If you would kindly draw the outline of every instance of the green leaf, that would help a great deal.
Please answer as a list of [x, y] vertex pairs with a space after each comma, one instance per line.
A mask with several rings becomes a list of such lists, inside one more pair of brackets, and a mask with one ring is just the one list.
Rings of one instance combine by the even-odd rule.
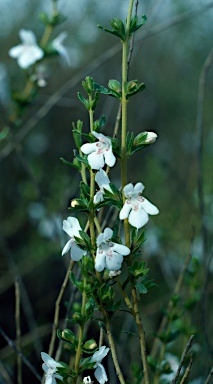
[[119, 19], [117, 19], [113, 18], [110, 22], [113, 29], [111, 30], [100, 25], [98, 25], [98, 29], [99, 28], [103, 30], [120, 38], [121, 38], [121, 40], [125, 41], [126, 36], [125, 35], [125, 28], [123, 22]]
[[130, 26], [130, 35], [131, 35], [144, 25], [146, 23], [147, 19], [146, 15], [144, 15], [140, 18], [142, 19], [138, 22], [138, 18], [139, 17], [135, 16], [131, 19]]
[[63, 163], [68, 165], [76, 169], [81, 170], [81, 166], [80, 163], [73, 163], [75, 162], [71, 163], [68, 161], [61, 157], [60, 158], [60, 159]]
[[80, 162], [84, 163], [90, 170], [90, 166], [86, 158], [87, 157], [82, 157], [76, 152], [78, 151], [74, 151], [75, 158]]
[[135, 286], [139, 293], [142, 294], [146, 294], [148, 291], [146, 287], [141, 283], [137, 283]]
[[79, 92], [77, 94], [79, 99], [85, 106], [88, 111], [90, 110], [90, 105], [89, 100], [84, 98], [82, 94]]

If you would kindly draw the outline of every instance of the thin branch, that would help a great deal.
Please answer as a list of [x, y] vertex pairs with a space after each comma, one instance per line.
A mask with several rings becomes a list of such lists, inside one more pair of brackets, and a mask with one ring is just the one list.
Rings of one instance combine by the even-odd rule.
[[23, 354], [17, 347], [13, 340], [9, 338], [5, 332], [3, 330], [1, 326], [0, 327], [0, 332], [3, 337], [7, 342], [10, 347], [14, 349], [17, 354], [19, 355], [23, 362], [29, 369], [32, 372], [39, 382], [41, 382], [42, 377], [38, 374], [36, 369], [32, 364]]
[[213, 365], [208, 376], [204, 383], [205, 384], [209, 384], [210, 383], [210, 379], [213, 378]]
[[177, 371], [177, 372], [173, 380], [172, 379], [172, 384], [176, 384], [178, 380], [183, 364], [186, 356], [191, 346], [192, 342], [194, 338], [194, 335], [191, 335], [189, 340], [185, 348], [181, 357], [180, 363], [178, 368]]
[[52, 356], [55, 344], [57, 330], [59, 321], [59, 317], [60, 305], [65, 289], [69, 280], [70, 273], [73, 268], [75, 262], [72, 260], [71, 260], [66, 274], [60, 290], [59, 294], [55, 303], [55, 309], [54, 320], [52, 328], [52, 335], [50, 343], [48, 352], [49, 356]]
[[187, 367], [183, 377], [182, 378], [180, 384], [184, 384], [188, 377], [190, 373], [193, 361], [192, 355], [190, 355], [190, 361], [188, 366]]
[[[21, 129], [14, 137], [13, 142], [9, 143], [2, 149], [0, 158], [0, 162], [9, 156], [13, 151], [21, 142], [30, 131], [37, 125], [39, 121], [45, 117], [49, 112], [69, 90], [76, 86], [82, 78], [91, 73], [107, 61], [117, 54], [121, 50], [120, 43], [114, 46], [92, 61], [90, 65], [85, 69], [81, 70], [75, 75], [67, 82], [58, 89], [48, 100], [28, 121], [24, 123]], [[141, 36], [137, 38], [136, 43], [146, 39], [153, 36], [189, 19], [207, 11], [213, 7], [213, 2], [209, 3], [195, 11], [187, 11], [173, 18], [165, 23], [162, 23], [154, 28], [146, 34]]]
[[17, 266], [14, 260], [13, 255], [8, 246], [7, 243], [1, 234], [0, 235], [0, 246], [2, 250], [2, 252], [8, 264], [9, 269], [13, 277], [14, 281], [15, 281], [18, 276], [20, 284], [21, 291], [22, 307], [27, 320], [28, 325], [30, 330], [34, 336], [34, 341], [33, 341], [35, 349], [37, 356], [39, 356], [42, 349], [42, 345], [37, 329], [37, 324], [35, 319], [33, 310], [27, 290], [26, 290], [21, 276]]
[[[15, 314], [16, 334], [16, 344], [18, 349], [21, 350], [21, 346], [20, 348], [21, 342], [21, 333], [20, 314], [20, 283], [18, 278], [16, 278], [15, 285], [15, 299], [16, 297], [15, 304]], [[18, 384], [22, 384], [22, 361], [20, 356], [18, 354], [17, 357], [17, 382]]]
[[[7, 384], [14, 384], [14, 380], [11, 379], [10, 375], [7, 370], [2, 361], [0, 359], [0, 379], [3, 378]], [[3, 381], [2, 381], [3, 383], [5, 382]], [[0, 381], [1, 383], [1, 379]]]

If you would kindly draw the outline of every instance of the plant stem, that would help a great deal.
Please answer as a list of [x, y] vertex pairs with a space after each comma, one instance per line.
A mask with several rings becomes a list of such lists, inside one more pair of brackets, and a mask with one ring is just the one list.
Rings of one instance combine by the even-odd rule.
[[[80, 361], [82, 352], [82, 346], [84, 331], [85, 321], [83, 320], [82, 324], [80, 325], [78, 337], [78, 347], [76, 353], [75, 366], [74, 371], [75, 369], [76, 375], [74, 379], [73, 377], [73, 384], [76, 384], [78, 378], [79, 368]], [[85, 312], [86, 298], [86, 294], [85, 289], [82, 294], [82, 303], [81, 314], [83, 318], [84, 319], [85, 317]], [[84, 287], [86, 284], [86, 279], [84, 275], [83, 279]]]
[[102, 313], [104, 314], [105, 322], [107, 333], [108, 338], [111, 352], [113, 361], [116, 371], [116, 373], [121, 384], [125, 384], [125, 381], [119, 364], [116, 351], [114, 342], [113, 337], [111, 331], [109, 318], [107, 313], [102, 307]]
[[[127, 104], [128, 102], [126, 98], [126, 86], [128, 79], [128, 52], [130, 36], [130, 25], [132, 13], [133, 8], [134, 0], [130, 0], [128, 14], [126, 24], [126, 36], [124, 41], [122, 41], [122, 97], [121, 101], [122, 107], [122, 122], [121, 145], [121, 171], [122, 191], [127, 183], [127, 150], [126, 146], [127, 124]], [[145, 384], [149, 384], [149, 375], [147, 358], [146, 353], [146, 349], [145, 334], [139, 312], [138, 300], [136, 290], [134, 286], [134, 282], [131, 277], [131, 282], [133, 303], [134, 315], [139, 334], [141, 352], [144, 375]], [[131, 243], [130, 240], [130, 233], [128, 219], [124, 219], [124, 226], [126, 246], [130, 248]], [[125, 203], [125, 196], [123, 191], [123, 203]]]

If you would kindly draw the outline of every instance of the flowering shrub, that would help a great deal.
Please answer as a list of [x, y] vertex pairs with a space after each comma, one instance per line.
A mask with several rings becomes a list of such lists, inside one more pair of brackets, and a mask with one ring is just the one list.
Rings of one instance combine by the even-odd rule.
[[[181, 318], [183, 313], [180, 303], [179, 292], [176, 292], [170, 301], [152, 349], [148, 350], [143, 321], [140, 311], [141, 297], [157, 285], [149, 277], [149, 270], [142, 258], [141, 252], [145, 234], [142, 228], [148, 224], [149, 215], [154, 216], [159, 213], [158, 208], [142, 195], [145, 185], [134, 180], [134, 174], [129, 177], [127, 170], [128, 159], [137, 152], [156, 142], [157, 136], [155, 132], [142, 131], [135, 136], [135, 132], [129, 132], [128, 117], [129, 101], [138, 93], [144, 91], [145, 85], [137, 80], [128, 80], [129, 61], [128, 56], [131, 49], [133, 35], [146, 23], [146, 16], [133, 16], [133, 8], [134, 0], [130, 0], [126, 23], [119, 19], [111, 19], [111, 29], [99, 26], [99, 28], [119, 38], [122, 46], [122, 80], [110, 79], [107, 88], [97, 83], [88, 75], [82, 83], [85, 95], [78, 93], [79, 100], [88, 112], [89, 128], [83, 129], [83, 123], [79, 120], [73, 124], [73, 137], [76, 145], [73, 162], [62, 159], [79, 173], [81, 177], [78, 194], [71, 202], [69, 207], [70, 215], [63, 221], [62, 229], [70, 237], [62, 250], [62, 257], [69, 252], [71, 259], [68, 274], [73, 285], [81, 298], [79, 302], [73, 302], [68, 321], [68, 327], [59, 326], [55, 318], [49, 353], [41, 352], [44, 374], [43, 383], [54, 384], [59, 381], [69, 384], [82, 383], [86, 384], [97, 383], [104, 384], [111, 380], [106, 368], [107, 355], [111, 356], [118, 380], [122, 384], [129, 382], [136, 384], [159, 384], [177, 380], [182, 375], [181, 384], [187, 379], [191, 368], [190, 361], [186, 370], [176, 356], [168, 353], [167, 348], [180, 334], [188, 335]], [[62, 21], [60, 14], [53, 13], [53, 18], [42, 17], [47, 29], [39, 42], [34, 33], [24, 29], [20, 30], [21, 43], [9, 50], [10, 57], [16, 59], [19, 66], [26, 74], [26, 86], [21, 94], [15, 93], [14, 102], [21, 108], [14, 108], [14, 118], [17, 122], [22, 113], [23, 104], [28, 105], [39, 87], [46, 86], [45, 70], [43, 66], [47, 57], [58, 54], [65, 65], [71, 65], [71, 60], [63, 43], [68, 33], [63, 32], [54, 39], [51, 38], [53, 27]], [[127, 368], [131, 371], [127, 374], [121, 364], [118, 345], [114, 336], [112, 324], [115, 318], [125, 312], [134, 320], [135, 333], [127, 331], [127, 337], [134, 336], [140, 350], [140, 365], [132, 364]], [[97, 120], [94, 119], [99, 98], [111, 96], [121, 107], [121, 131], [116, 130], [110, 137], [107, 117], [103, 115]], [[52, 359], [56, 333], [61, 342], [65, 345], [63, 361], [57, 362], [60, 357]], [[113, 166], [120, 171], [120, 176], [114, 184]], [[90, 323], [95, 324], [94, 335], [90, 338], [88, 328]], [[196, 284], [189, 283], [190, 291], [196, 292]], [[184, 358], [190, 347], [193, 337], [191, 336]], [[185, 307], [192, 305], [191, 300]]]

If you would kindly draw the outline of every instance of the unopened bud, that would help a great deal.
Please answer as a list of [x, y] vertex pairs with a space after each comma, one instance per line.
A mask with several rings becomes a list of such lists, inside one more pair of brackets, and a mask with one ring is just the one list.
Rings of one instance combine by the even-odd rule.
[[109, 273], [109, 277], [112, 278], [119, 276], [121, 274], [121, 270], [116, 270], [118, 271], [110, 271]]
[[148, 144], [150, 144], [155, 142], [157, 138], [157, 134], [153, 132], [147, 132], [147, 136], [145, 142], [143, 143]]
[[79, 202], [78, 201], [74, 199], [73, 201], [72, 199], [70, 206], [71, 204], [71, 207], [75, 208], [78, 204], [79, 206]]

